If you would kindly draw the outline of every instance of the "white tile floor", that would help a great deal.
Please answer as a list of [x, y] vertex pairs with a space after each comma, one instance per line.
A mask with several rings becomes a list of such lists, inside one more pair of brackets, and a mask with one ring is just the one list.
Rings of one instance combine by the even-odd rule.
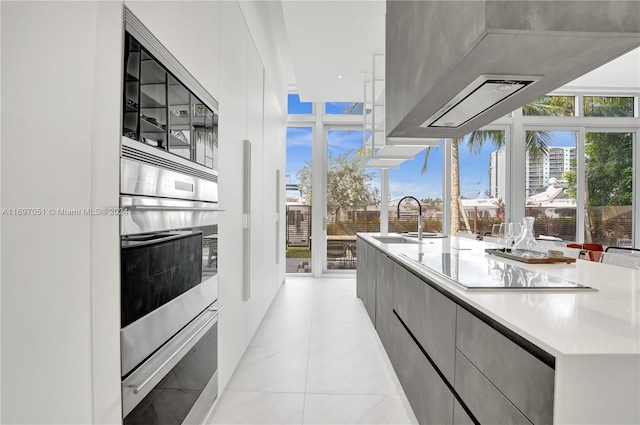
[[386, 354], [361, 302], [355, 295], [355, 278], [331, 278], [287, 277], [239, 364], [216, 408], [211, 423], [218, 424], [416, 424], [417, 420], [407, 402]]

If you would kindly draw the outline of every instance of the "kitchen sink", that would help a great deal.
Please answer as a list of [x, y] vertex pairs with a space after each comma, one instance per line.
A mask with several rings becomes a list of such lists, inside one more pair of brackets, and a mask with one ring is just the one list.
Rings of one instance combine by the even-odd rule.
[[388, 244], [419, 244], [420, 242], [416, 239], [403, 236], [400, 235], [396, 236], [390, 235], [392, 236], [370, 236], [380, 242]]

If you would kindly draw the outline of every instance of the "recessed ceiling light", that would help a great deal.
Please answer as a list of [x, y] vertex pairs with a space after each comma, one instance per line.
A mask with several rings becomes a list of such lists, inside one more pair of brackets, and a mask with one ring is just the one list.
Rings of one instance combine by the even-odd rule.
[[342, 79], [343, 76], [342, 75], [338, 75], [337, 77], [338, 79]]

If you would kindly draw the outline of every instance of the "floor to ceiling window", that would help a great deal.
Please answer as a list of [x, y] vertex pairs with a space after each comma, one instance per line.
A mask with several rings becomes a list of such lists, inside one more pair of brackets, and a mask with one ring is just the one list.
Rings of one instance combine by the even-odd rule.
[[379, 170], [365, 169], [361, 155], [363, 136], [363, 129], [329, 128], [327, 132], [326, 191], [326, 270], [336, 270], [355, 269], [357, 260], [356, 243], [356, 232], [378, 232], [380, 228], [380, 203]]
[[310, 273], [312, 266], [311, 256], [312, 216], [311, 183], [311, 166], [313, 127], [288, 127], [287, 132], [286, 173], [286, 215], [287, 219], [286, 228], [286, 247], [287, 273]]
[[525, 215], [535, 217], [534, 232], [536, 236], [541, 235], [556, 237], [571, 241], [576, 241], [576, 200], [575, 191], [571, 190], [571, 176], [575, 175], [577, 164], [576, 160], [577, 150], [577, 132], [560, 130], [526, 130], [525, 139], [528, 147], [526, 157], [526, 178], [525, 182], [526, 200]]
[[295, 125], [291, 125], [287, 128], [286, 147], [286, 262], [286, 273], [312, 273], [312, 260], [311, 247], [312, 229], [311, 166], [314, 130], [312, 122], [313, 104], [308, 102], [301, 102], [297, 94], [290, 94], [288, 100], [288, 115], [309, 116], [308, 122]]
[[[585, 221], [584, 238], [585, 242], [617, 246], [632, 246], [633, 220], [633, 133], [597, 132], [587, 132], [585, 139], [585, 157], [586, 173], [584, 186], [585, 198]], [[571, 190], [578, 190], [575, 184]]]
[[505, 131], [496, 129], [484, 129], [472, 133], [458, 140], [457, 152], [458, 158], [458, 175], [452, 169], [452, 194], [455, 198], [455, 182], [457, 178], [458, 196], [458, 219], [457, 228], [468, 233], [482, 235], [491, 232], [493, 224], [503, 222], [505, 218], [506, 186], [506, 164]]
[[335, 271], [355, 270], [357, 255], [355, 244], [357, 232], [378, 232], [380, 228], [380, 171], [375, 169], [365, 169], [362, 150], [363, 142], [366, 136], [362, 129], [363, 103], [353, 102], [302, 103], [298, 94], [290, 94], [288, 100], [289, 125], [287, 135], [287, 273], [311, 273], [315, 275]]
[[[471, 134], [459, 139], [457, 149], [458, 168], [451, 168], [452, 180], [458, 182], [447, 189], [459, 198], [451, 208], [453, 214], [458, 214], [457, 227], [468, 232], [483, 235], [491, 231], [492, 225], [510, 217], [517, 222], [523, 216], [535, 216], [534, 234], [558, 237], [568, 241], [599, 243], [606, 245], [637, 245], [639, 212], [632, 205], [639, 189], [633, 184], [639, 174], [637, 95], [606, 96], [577, 93], [562, 94], [543, 97]], [[357, 257], [354, 241], [356, 232], [376, 232], [380, 230], [380, 212], [385, 203], [389, 212], [389, 232], [416, 232], [418, 208], [413, 202], [404, 202], [398, 207], [398, 201], [407, 194], [421, 200], [425, 232], [440, 232], [443, 228], [443, 215], [449, 205], [443, 203], [443, 146], [431, 147], [428, 157], [424, 150], [395, 169], [389, 169], [389, 199], [381, 199], [380, 173], [378, 169], [362, 168], [362, 104], [355, 102], [304, 103], [295, 95], [290, 95], [287, 153], [288, 212], [287, 252], [290, 272], [320, 273], [354, 268]], [[320, 190], [311, 192], [311, 179]], [[360, 196], [353, 190], [361, 187]]]

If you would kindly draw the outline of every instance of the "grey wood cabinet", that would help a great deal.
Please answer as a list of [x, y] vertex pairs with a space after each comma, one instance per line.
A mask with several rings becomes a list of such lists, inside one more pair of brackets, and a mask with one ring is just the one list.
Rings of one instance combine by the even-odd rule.
[[376, 325], [376, 300], [377, 272], [377, 263], [379, 255], [381, 255], [378, 250], [370, 246], [366, 252], [367, 266], [365, 272], [367, 279], [365, 283], [367, 287], [367, 297], [363, 301], [367, 312], [374, 326]]
[[456, 335], [456, 304], [425, 282], [403, 268], [395, 274], [393, 293], [394, 297], [393, 307], [408, 328], [448, 380], [453, 383], [454, 375], [455, 345]]
[[529, 421], [466, 357], [456, 350], [455, 390], [463, 400], [474, 416], [481, 424], [526, 425], [530, 425]]
[[367, 278], [365, 270], [369, 266], [367, 263], [367, 250], [372, 249], [364, 240], [358, 237], [356, 243], [356, 251], [358, 254], [358, 258], [356, 268], [356, 296], [361, 299], [365, 304], [366, 294], [367, 289], [366, 282]]
[[382, 252], [378, 252], [376, 267], [376, 301], [375, 305], [376, 315], [375, 326], [380, 339], [387, 352], [391, 343], [391, 336], [392, 332], [391, 325], [391, 320], [395, 318], [393, 312], [393, 287], [395, 268], [400, 266], [394, 265], [393, 261]]
[[474, 423], [487, 424], [553, 424], [554, 377], [554, 358], [502, 326], [487, 319], [462, 302], [441, 293], [426, 277], [419, 277], [390, 255], [358, 237], [358, 254], [357, 295], [361, 298], [395, 370], [406, 395], [420, 423], [469, 425]]
[[[554, 378], [554, 369], [497, 331], [462, 307], [458, 306], [457, 323], [457, 336], [456, 343], [460, 356], [456, 356], [456, 363], [461, 358], [472, 365], [502, 394], [534, 424], [549, 424], [553, 422]], [[455, 387], [458, 392], [468, 393], [459, 380], [459, 369], [456, 364], [456, 376]], [[478, 396], [487, 396], [488, 392], [483, 392]], [[471, 408], [474, 415], [477, 413]]]
[[392, 334], [392, 348], [390, 358], [410, 404], [420, 424], [435, 424], [444, 425], [453, 424], [453, 410], [454, 396], [428, 360], [394, 314], [391, 322]]
[[377, 268], [376, 264], [379, 255], [383, 255], [374, 248], [360, 238], [357, 238], [356, 247], [358, 255], [356, 285], [356, 296], [361, 299], [366, 310], [374, 326], [376, 322], [376, 294]]
[[470, 417], [465, 411], [457, 400], [454, 400], [453, 423], [455, 425], [474, 425], [473, 421]]

